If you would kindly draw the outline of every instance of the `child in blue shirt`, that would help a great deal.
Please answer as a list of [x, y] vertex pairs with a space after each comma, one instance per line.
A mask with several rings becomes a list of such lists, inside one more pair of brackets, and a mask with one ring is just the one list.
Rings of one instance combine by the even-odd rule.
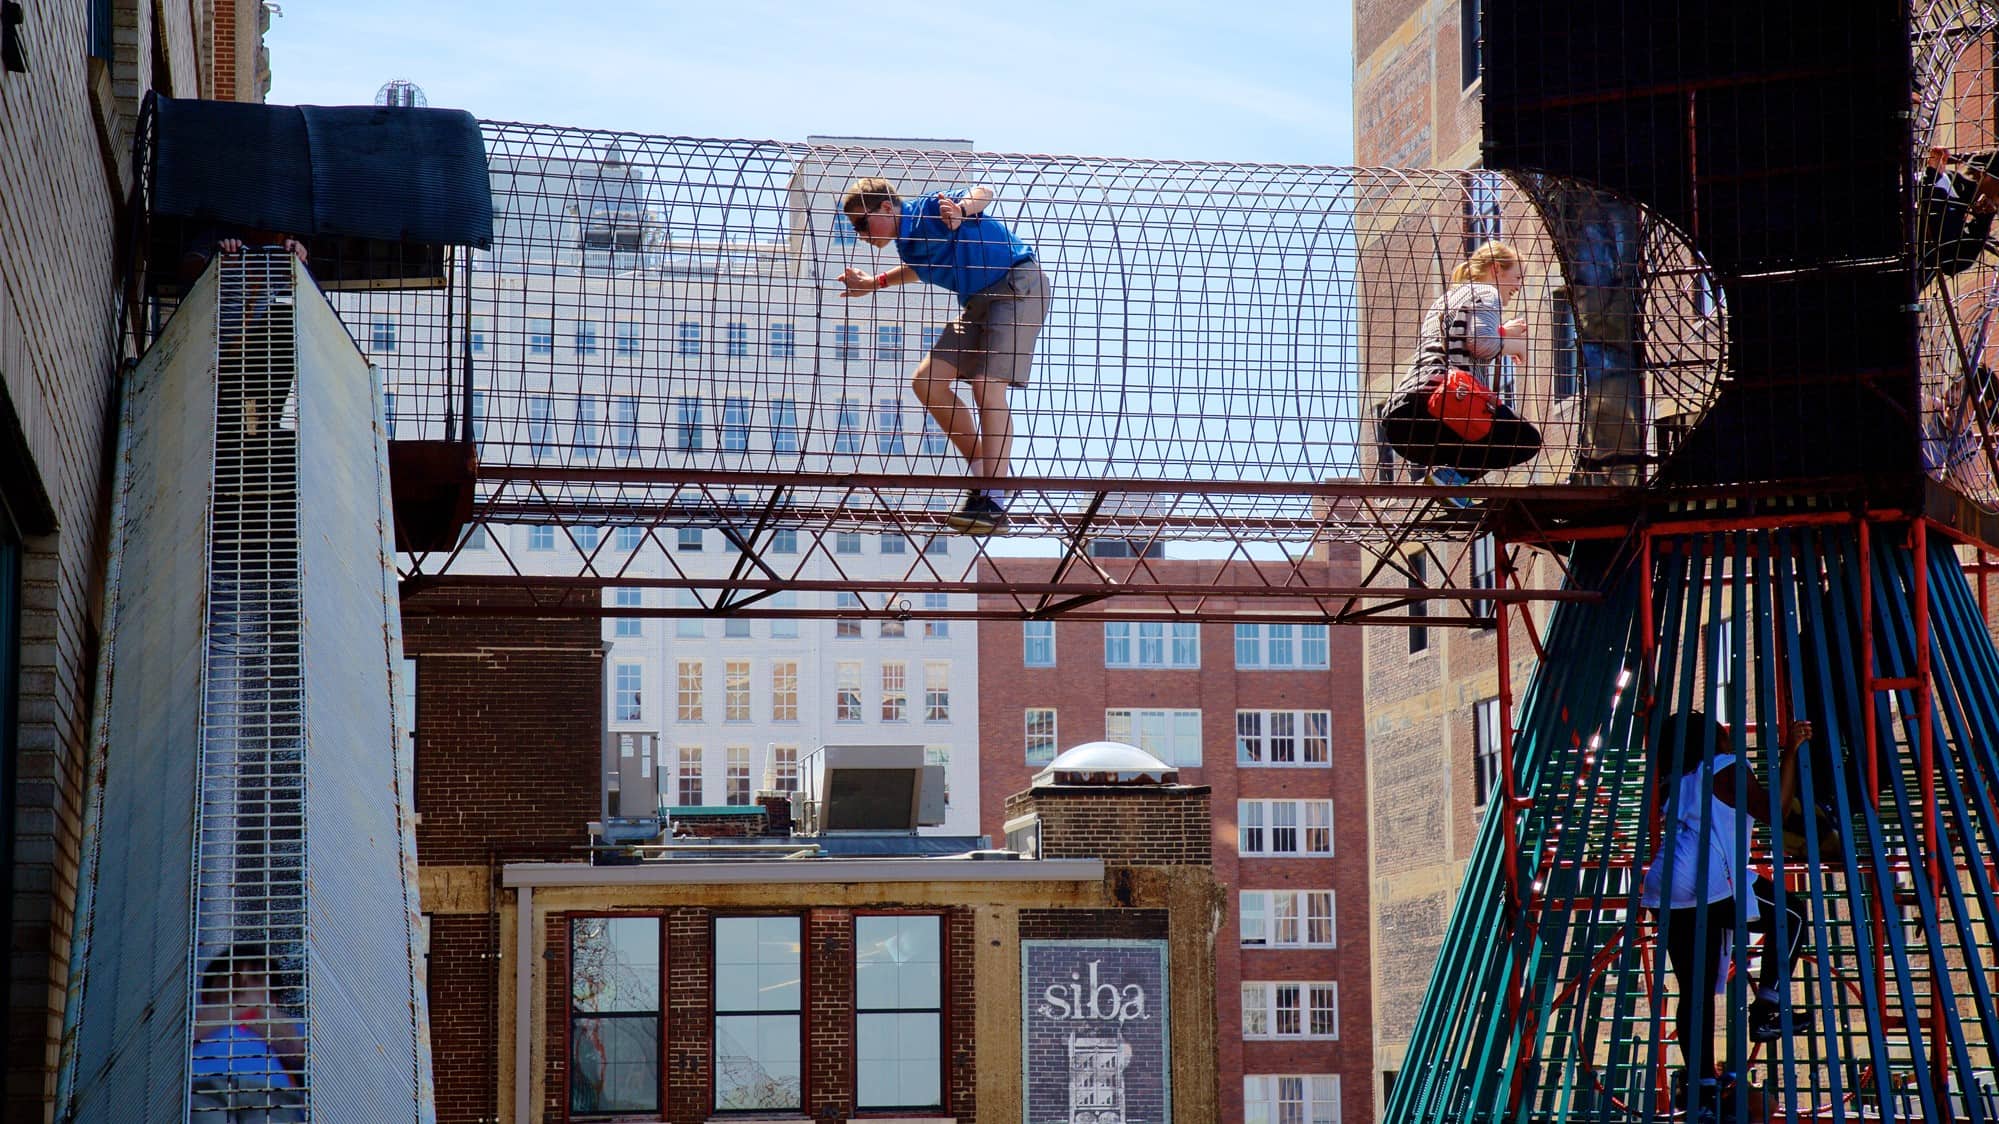
[[[1008, 390], [1028, 385], [1033, 349], [1046, 316], [1050, 288], [1033, 251], [998, 220], [985, 214], [995, 195], [982, 185], [904, 202], [892, 184], [873, 177], [855, 181], [842, 198], [842, 210], [864, 242], [879, 249], [894, 243], [902, 264], [873, 277], [853, 266], [840, 275], [845, 297], [857, 297], [918, 280], [944, 287], [958, 296], [962, 309], [914, 372], [911, 389], [977, 477], [995, 482], [1007, 475], [1012, 435]], [[989, 534], [1004, 529], [1003, 493], [986, 486], [970, 491], [964, 507], [950, 517], [951, 527], [964, 533]], [[969, 382], [973, 401], [969, 406], [952, 387], [958, 379]]]

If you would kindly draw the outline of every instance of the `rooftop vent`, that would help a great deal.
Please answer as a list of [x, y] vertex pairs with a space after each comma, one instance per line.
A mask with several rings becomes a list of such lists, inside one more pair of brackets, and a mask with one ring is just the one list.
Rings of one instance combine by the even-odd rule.
[[1172, 784], [1178, 781], [1177, 771], [1138, 746], [1112, 741], [1096, 741], [1077, 745], [1056, 756], [1033, 780], [1034, 787], [1053, 785], [1124, 785], [1139, 786]]

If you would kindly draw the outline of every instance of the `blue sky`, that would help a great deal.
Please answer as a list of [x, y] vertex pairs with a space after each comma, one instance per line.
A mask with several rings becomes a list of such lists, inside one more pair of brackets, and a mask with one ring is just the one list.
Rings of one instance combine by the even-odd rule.
[[573, 5], [497, 0], [285, 0], [267, 38], [273, 57], [274, 103], [365, 104], [389, 78], [413, 79], [435, 106], [464, 107], [480, 117], [680, 135], [789, 140], [820, 134], [968, 138], [984, 150], [1341, 165], [1352, 161], [1352, 10], [1350, 4], [1236, 0], [950, 4], [805, 3], [800, 0], [722, 0], [718, 2], [599, 0]]

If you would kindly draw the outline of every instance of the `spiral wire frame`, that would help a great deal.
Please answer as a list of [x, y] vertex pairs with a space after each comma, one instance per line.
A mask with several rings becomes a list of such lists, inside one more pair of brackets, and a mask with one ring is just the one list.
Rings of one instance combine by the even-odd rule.
[[[913, 147], [702, 140], [487, 122], [496, 225], [492, 250], [460, 254], [438, 290], [344, 292], [336, 303], [389, 389], [395, 439], [456, 440], [477, 440], [480, 521], [580, 528], [713, 523], [936, 534], [968, 485], [965, 464], [911, 391], [911, 373], [958, 306], [949, 292], [921, 283], [845, 299], [838, 275], [852, 265], [871, 277], [899, 260], [857, 241], [839, 199], [854, 178], [881, 175], [910, 197], [984, 184], [996, 194], [988, 211], [1033, 248], [1054, 289], [1026, 388], [1012, 391], [1013, 532], [1028, 536], [1102, 536], [1284, 543], [1466, 537], [1508, 495], [1593, 496], [1643, 483], [1712, 399], [1722, 366], [1723, 300], [1696, 256], [1669, 226], [1647, 221], [1640, 278], [1620, 303], [1639, 312], [1647, 351], [1644, 383], [1606, 435], [1590, 369], [1580, 359], [1560, 254], [1526, 192], [1498, 173], [1226, 164], [977, 153], [960, 141]], [[1478, 372], [1542, 433], [1541, 454], [1466, 491], [1484, 505], [1460, 509], [1379, 442], [1375, 417], [1408, 366], [1423, 316], [1461, 258], [1493, 238], [1514, 244], [1526, 263], [1526, 284], [1505, 313], [1529, 321], [1529, 353]]]
[[[1925, 272], [1919, 300], [1924, 460], [1928, 473], [1989, 511], [1999, 511], [1999, 389], [1990, 374], [1999, 364], [1999, 277], [1991, 252], [1972, 250], [1960, 271]], [[1916, 233], [1919, 255], [1936, 254], [1958, 234], [1955, 225], [1946, 225], [1941, 209], [1922, 205], [1927, 155], [1932, 146], [1949, 150], [1956, 195], [1976, 181], [1976, 165], [1999, 150], [1999, 89], [1995, 89], [1995, 42], [1999, 40], [1999, 7], [1983, 0], [1938, 0], [1917, 9], [1911, 36], [1916, 87], [1913, 167], [1918, 186]]]

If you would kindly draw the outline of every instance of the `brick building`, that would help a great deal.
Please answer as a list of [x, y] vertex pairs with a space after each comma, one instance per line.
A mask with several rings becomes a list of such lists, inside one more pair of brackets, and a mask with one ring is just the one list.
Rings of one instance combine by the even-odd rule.
[[8, 1121], [45, 1121], [52, 1112], [76, 890], [102, 576], [106, 456], [119, 361], [130, 353], [120, 334], [120, 210], [133, 185], [132, 140], [145, 93], [260, 100], [269, 78], [259, 3], [152, 5], [130, 0], [46, 0], [23, 6], [20, 25], [0, 23], [0, 360], [0, 841], [11, 878], [0, 926], [9, 935], [9, 1008], [4, 1116]]
[[1081, 1096], [1072, 1057], [1119, 1058], [1114, 1093], [1135, 1112], [1169, 1095], [1173, 1122], [1226, 1119], [1216, 1104], [1213, 938], [1221, 890], [1211, 868], [1209, 792], [1203, 785], [1045, 783], [994, 805], [1041, 826], [1038, 860], [939, 855], [936, 838], [789, 837], [779, 817], [747, 809], [643, 862], [595, 866], [577, 849], [597, 811], [604, 645], [597, 620], [508, 621], [427, 615], [407, 619], [405, 651], [416, 662], [419, 864], [428, 929], [429, 997], [440, 1122], [624, 1119], [700, 1122], [719, 1110], [827, 1120], [867, 1113], [920, 1121], [1019, 1121], [1024, 1098]]
[[[1361, 630], [1308, 626], [1061, 621], [983, 624], [980, 633], [981, 804], [986, 830], [996, 835], [1006, 827], [1007, 801], [1058, 749], [1103, 738], [1137, 744], [1214, 793], [1214, 872], [1228, 893], [1228, 919], [1216, 952], [1222, 1120], [1268, 1121], [1297, 1118], [1360, 1121], [1372, 1119], [1367, 796], [1362, 770]], [[1228, 611], [1227, 585], [1264, 580], [1245, 563], [1150, 559], [1153, 580], [1216, 586], [1204, 607]], [[1305, 562], [1315, 583], [1358, 583], [1358, 554], [1352, 547], [1335, 547], [1330, 561]]]

